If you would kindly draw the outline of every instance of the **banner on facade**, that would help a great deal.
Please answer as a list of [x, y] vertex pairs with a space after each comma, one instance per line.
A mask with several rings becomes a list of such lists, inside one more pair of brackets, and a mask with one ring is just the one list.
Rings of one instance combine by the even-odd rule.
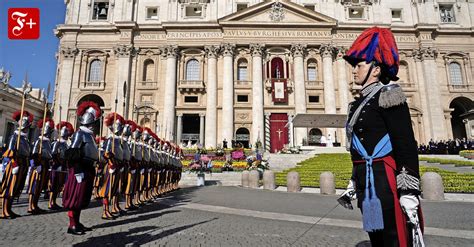
[[272, 79], [272, 90], [273, 102], [280, 103], [286, 103], [288, 102], [287, 83], [286, 79]]

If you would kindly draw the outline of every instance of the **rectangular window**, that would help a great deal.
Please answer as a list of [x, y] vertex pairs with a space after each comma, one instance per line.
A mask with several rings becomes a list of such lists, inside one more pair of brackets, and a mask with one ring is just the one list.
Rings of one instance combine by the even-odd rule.
[[439, 8], [440, 12], [440, 16], [442, 24], [443, 23], [455, 23], [455, 18], [454, 14], [453, 7], [452, 5], [441, 5]]
[[198, 96], [185, 96], [184, 98], [184, 102], [187, 103], [198, 103]]
[[313, 4], [304, 4], [304, 8], [306, 8], [310, 10], [315, 11], [315, 5]]
[[156, 7], [148, 7], [147, 10], [147, 19], [156, 20], [158, 20], [158, 8]]
[[93, 13], [92, 20], [106, 20], [108, 19], [109, 5], [109, 1], [107, 0], [95, 0], [94, 2], [93, 9]]
[[237, 102], [241, 102], [243, 103], [248, 102], [248, 95], [237, 95]]
[[308, 96], [308, 99], [309, 103], [319, 103], [319, 96], [313, 96], [315, 95], [311, 96], [312, 95]]
[[247, 8], [248, 8], [248, 3], [237, 3], [237, 11], [241, 11]]
[[238, 69], [237, 78], [238, 81], [246, 81], [247, 79], [247, 67], [240, 67], [239, 65]]
[[202, 10], [203, 10], [202, 6], [194, 5], [190, 5], [192, 6], [186, 6], [186, 10], [185, 8], [186, 13], [186, 17], [201, 17], [202, 15]]
[[308, 81], [315, 81], [317, 80], [317, 76], [316, 67], [308, 67]]
[[349, 13], [349, 18], [352, 19], [360, 19], [364, 18], [364, 9], [362, 8], [350, 8], [348, 9]]
[[402, 21], [402, 10], [400, 9], [392, 9], [391, 11], [392, 21], [394, 22], [398, 22]]

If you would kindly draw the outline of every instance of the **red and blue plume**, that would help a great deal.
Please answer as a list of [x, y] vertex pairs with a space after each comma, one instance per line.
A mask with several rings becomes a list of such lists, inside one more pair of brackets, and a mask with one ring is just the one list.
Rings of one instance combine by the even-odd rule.
[[129, 125], [131, 129], [131, 132], [134, 132], [137, 128], [138, 127], [136, 123], [132, 120], [126, 120], [126, 121], [125, 123]]
[[372, 27], [363, 31], [361, 35], [356, 39], [344, 57], [344, 59], [354, 66], [361, 61], [371, 62], [373, 61], [377, 62], [388, 75], [390, 79], [395, 80], [399, 79], [396, 77], [399, 67], [399, 62], [398, 49], [392, 32], [388, 29], [376, 27]]
[[70, 135], [74, 133], [74, 129], [71, 123], [70, 123], [66, 121], [61, 121], [60, 123], [56, 125], [56, 129], [59, 130], [60, 130], [64, 127], [66, 127], [67, 130], [69, 134]]
[[42, 129], [45, 121], [51, 128], [54, 128], [55, 125], [53, 120], [49, 118], [46, 118], [44, 122], [43, 123], [43, 119], [41, 119], [41, 120], [37, 122], [37, 127], [40, 129]]
[[[27, 111], [23, 111], [23, 117], [28, 117], [28, 121], [31, 123], [33, 120], [33, 115]], [[12, 118], [13, 120], [18, 121], [19, 121], [19, 120], [21, 116], [21, 111], [17, 111], [13, 113]]]
[[78, 106], [77, 113], [78, 116], [83, 116], [84, 114], [90, 107], [94, 108], [95, 112], [95, 119], [99, 119], [100, 115], [101, 115], [101, 111], [99, 106], [94, 102], [90, 101], [84, 101]]
[[114, 119], [118, 120], [121, 124], [125, 124], [125, 121], [123, 117], [117, 113], [111, 112], [106, 116], [105, 121], [104, 120], [106, 126], [108, 127], [112, 125], [114, 121]]

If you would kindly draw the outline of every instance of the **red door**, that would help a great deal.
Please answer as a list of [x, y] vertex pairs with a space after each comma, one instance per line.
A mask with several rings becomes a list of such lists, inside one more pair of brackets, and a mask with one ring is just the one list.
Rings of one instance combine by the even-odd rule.
[[288, 128], [284, 126], [287, 124], [288, 120], [288, 115], [284, 113], [282, 114], [271, 114], [270, 119], [270, 145], [270, 152], [275, 153], [273, 152], [277, 152], [280, 150], [284, 147], [284, 145], [288, 143]]

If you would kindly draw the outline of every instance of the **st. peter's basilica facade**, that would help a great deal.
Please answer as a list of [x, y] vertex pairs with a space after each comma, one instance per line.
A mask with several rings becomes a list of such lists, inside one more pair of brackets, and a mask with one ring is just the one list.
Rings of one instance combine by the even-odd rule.
[[115, 111], [157, 131], [160, 137], [180, 143], [199, 142], [212, 148], [224, 141], [236, 140], [246, 145], [261, 140], [267, 150], [273, 151], [281, 149], [285, 145], [317, 145], [322, 135], [330, 134], [339, 142], [343, 143], [344, 129], [306, 128], [293, 128], [291, 121], [297, 114], [308, 113], [347, 114], [347, 106], [359, 88], [352, 83], [351, 67], [342, 59], [342, 55], [362, 30], [375, 25], [392, 29], [400, 51], [399, 83], [407, 94], [415, 136], [419, 143], [426, 143], [429, 139], [446, 140], [452, 138], [474, 138], [474, 62], [474, 3], [470, 1], [386, 0], [297, 0], [291, 1], [219, 0], [66, 0], [67, 8], [65, 23], [57, 27], [56, 33], [60, 40], [54, 108], [56, 120], [76, 121], [75, 109], [83, 100], [91, 100], [100, 104], [105, 112]]

